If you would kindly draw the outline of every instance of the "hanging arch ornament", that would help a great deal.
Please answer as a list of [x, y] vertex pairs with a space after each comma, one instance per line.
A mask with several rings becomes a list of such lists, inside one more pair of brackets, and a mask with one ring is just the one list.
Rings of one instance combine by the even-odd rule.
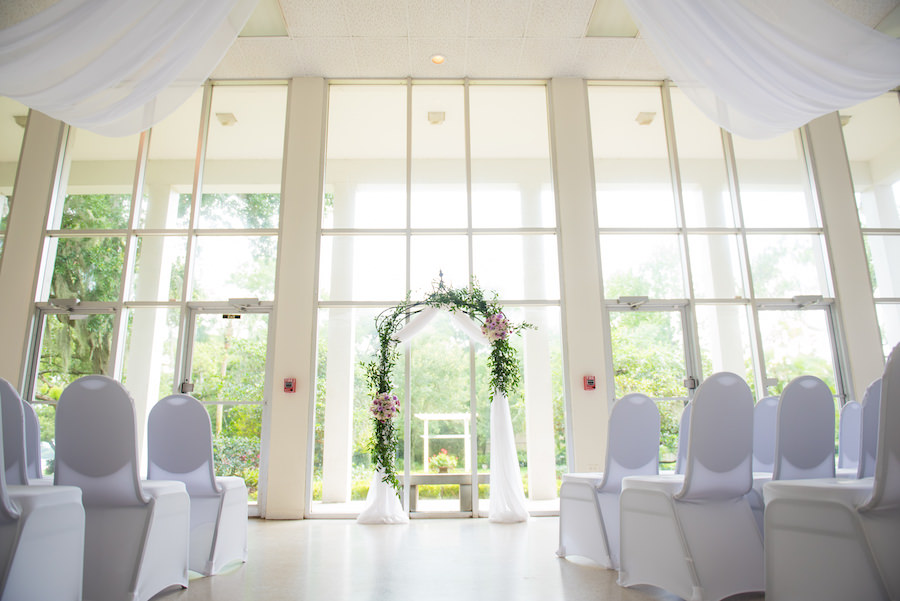
[[523, 330], [535, 328], [531, 323], [511, 323], [504, 314], [496, 292], [491, 292], [489, 297], [479, 286], [474, 276], [467, 288], [447, 288], [441, 275], [432, 292], [421, 301], [411, 301], [409, 293], [404, 301], [378, 315], [376, 321], [379, 349], [375, 358], [363, 365], [373, 400], [371, 406], [373, 433], [370, 444], [371, 457], [375, 468], [383, 473], [383, 481], [391, 485], [399, 494], [401, 487], [395, 468], [395, 462], [399, 449], [398, 429], [394, 419], [399, 411], [400, 403], [393, 391], [392, 374], [399, 357], [397, 334], [411, 318], [428, 308], [445, 309], [452, 313], [463, 313], [479, 325], [491, 348], [487, 361], [490, 372], [490, 400], [498, 393], [507, 397], [521, 381], [520, 366], [515, 348], [510, 343], [511, 335], [520, 335]]

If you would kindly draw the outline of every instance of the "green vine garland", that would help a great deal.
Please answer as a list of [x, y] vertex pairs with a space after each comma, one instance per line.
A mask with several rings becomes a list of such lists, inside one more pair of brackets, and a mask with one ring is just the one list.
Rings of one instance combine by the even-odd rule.
[[374, 430], [370, 444], [372, 461], [376, 468], [384, 472], [383, 481], [392, 485], [399, 494], [401, 487], [395, 468], [395, 460], [399, 450], [398, 431], [394, 419], [400, 405], [393, 393], [392, 373], [399, 357], [397, 332], [413, 317], [427, 307], [444, 308], [452, 313], [460, 311], [482, 326], [491, 346], [488, 362], [490, 373], [490, 398], [492, 402], [496, 391], [508, 397], [521, 380], [520, 367], [515, 349], [510, 343], [510, 337], [534, 326], [527, 323], [512, 323], [507, 321], [495, 293], [488, 299], [473, 277], [469, 288], [447, 288], [441, 278], [433, 291], [423, 301], [411, 302], [408, 294], [404, 301], [376, 316], [376, 330], [378, 334], [379, 349], [374, 359], [363, 364], [373, 401], [372, 409]]

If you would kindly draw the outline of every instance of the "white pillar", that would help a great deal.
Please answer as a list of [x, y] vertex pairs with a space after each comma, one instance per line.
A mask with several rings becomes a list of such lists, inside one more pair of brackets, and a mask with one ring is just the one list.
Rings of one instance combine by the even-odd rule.
[[[593, 172], [591, 161], [590, 125], [586, 85], [582, 79], [554, 78], [550, 84], [550, 117], [551, 145], [555, 152], [555, 164], [564, 332], [566, 385], [568, 399], [567, 416], [569, 440], [569, 471], [601, 471], [605, 463], [609, 402], [607, 398], [607, 361], [604, 339], [608, 335], [601, 284]], [[589, 391], [583, 390], [582, 379], [586, 375], [596, 375], [598, 388]]]

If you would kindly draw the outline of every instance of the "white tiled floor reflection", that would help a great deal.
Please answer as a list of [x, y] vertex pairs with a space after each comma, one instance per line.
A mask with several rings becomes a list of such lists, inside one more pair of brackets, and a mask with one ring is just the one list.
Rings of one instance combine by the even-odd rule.
[[[160, 594], [154, 601], [278, 601], [282, 600], [327, 601], [436, 600], [533, 601], [673, 601], [677, 598], [650, 587], [625, 589], [616, 585], [616, 573], [577, 559], [560, 559], [555, 556], [558, 540], [558, 517], [533, 517], [525, 524], [494, 524], [485, 519], [418, 519], [406, 525], [373, 526], [357, 524], [354, 520], [250, 521], [249, 562], [224, 574], [191, 580], [189, 589]], [[733, 600], [760, 601], [763, 595], [745, 595]]]

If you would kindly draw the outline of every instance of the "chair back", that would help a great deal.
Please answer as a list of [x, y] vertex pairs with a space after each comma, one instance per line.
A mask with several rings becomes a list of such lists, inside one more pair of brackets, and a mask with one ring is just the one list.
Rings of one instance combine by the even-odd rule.
[[881, 509], [896, 510], [900, 505], [900, 433], [900, 371], [900, 343], [892, 351], [888, 359], [882, 379], [878, 443], [872, 496], [861, 509], [865, 511]]
[[163, 398], [151, 409], [148, 420], [148, 480], [178, 480], [184, 482], [190, 496], [216, 496], [219, 492], [215, 479], [213, 459], [211, 420], [206, 409], [197, 399], [185, 394], [175, 394]]
[[800, 376], [791, 381], [783, 390], [779, 401], [776, 425], [776, 450], [773, 480], [784, 480], [835, 477], [834, 440], [835, 431], [834, 400], [830, 389], [822, 380], [814, 376]]
[[759, 400], [754, 408], [753, 421], [753, 472], [772, 472], [774, 468], [776, 419], [778, 402], [778, 397], [770, 396]]
[[617, 492], [621, 490], [621, 481], [625, 476], [640, 475], [655, 475], [659, 473], [660, 414], [655, 402], [644, 394], [632, 393], [621, 398], [612, 407], [609, 422], [609, 433], [605, 467], [603, 479], [599, 487], [604, 492]]
[[684, 474], [685, 472], [687, 454], [688, 440], [690, 428], [690, 420], [692, 403], [688, 402], [683, 409], [679, 423], [678, 449], [677, 450], [675, 474]]
[[4, 463], [5, 480], [8, 485], [24, 485], [28, 484], [26, 469], [25, 420], [21, 397], [7, 380], [0, 378], [0, 412], [2, 410]]
[[878, 436], [882, 390], [882, 379], [880, 378], [871, 383], [865, 393], [861, 405], [861, 433], [859, 459], [857, 470], [857, 478], [874, 477], [878, 442]]
[[58, 401], [56, 416], [56, 451], [55, 484], [76, 486], [82, 489], [82, 499], [85, 507], [145, 505], [148, 501], [141, 490], [138, 468], [135, 417], [133, 400], [127, 390], [116, 380], [101, 374], [80, 377], [65, 388]]
[[743, 497], [752, 487], [753, 414], [754, 402], [749, 386], [740, 376], [729, 372], [719, 372], [707, 378], [698, 389], [692, 401], [684, 484], [676, 499], [688, 501], [717, 500]]
[[24, 410], [25, 426], [26, 466], [26, 473], [29, 478], [38, 479], [43, 478], [41, 458], [41, 436], [40, 423], [36, 411], [31, 403], [23, 401], [22, 405]]
[[838, 467], [849, 469], [858, 468], [861, 438], [861, 404], [855, 401], [849, 401], [842, 408], [840, 413], [838, 445]]

